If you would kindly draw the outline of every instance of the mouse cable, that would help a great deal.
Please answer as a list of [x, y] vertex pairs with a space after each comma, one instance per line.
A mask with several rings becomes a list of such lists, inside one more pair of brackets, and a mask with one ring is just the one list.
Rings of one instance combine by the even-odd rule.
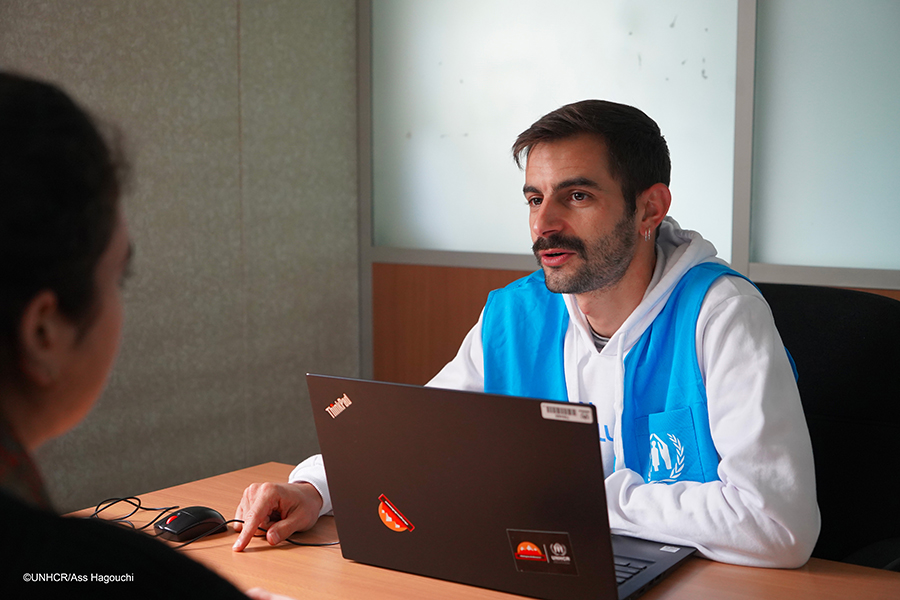
[[[294, 545], [300, 546], [311, 547], [321, 547], [332, 546], [340, 544], [339, 540], [332, 542], [325, 542], [319, 543], [294, 541], [288, 537], [284, 541]], [[257, 529], [265, 533], [269, 532], [268, 530], [258, 526]]]
[[[129, 513], [119, 517], [104, 520], [115, 523], [140, 531], [152, 526], [158, 521], [169, 513], [179, 508], [179, 506], [157, 507], [144, 507], [140, 498], [132, 496], [133, 497], [116, 498], [112, 498], [102, 501], [88, 518], [99, 518], [100, 513], [122, 502], [129, 504], [135, 508]], [[135, 526], [129, 519], [140, 510], [147, 511], [155, 511], [160, 512], [151, 521], [139, 527]]]
[[[178, 506], [161, 507], [155, 508], [142, 506], [142, 502], [140, 498], [132, 496], [131, 497], [115, 498], [110, 498], [102, 501], [98, 504], [93, 513], [83, 518], [101, 518], [100, 514], [110, 508], [120, 503], [130, 504], [133, 508], [130, 512], [125, 515], [113, 518], [103, 520], [121, 525], [139, 531], [151, 526], [169, 513], [179, 508]], [[159, 511], [158, 515], [154, 517], [151, 521], [139, 527], [135, 526], [129, 519], [141, 510], [146, 511]]]
[[[133, 508], [130, 512], [123, 516], [102, 520], [140, 531], [152, 526], [161, 519], [181, 507], [178, 506], [158, 507], [143, 507], [141, 499], [136, 496], [117, 498], [109, 498], [100, 502], [91, 514], [83, 518], [89, 519], [94, 518], [101, 518], [99, 514], [120, 503], [130, 504]], [[227, 530], [227, 525], [231, 523], [244, 523], [244, 520], [234, 519], [225, 522], [193, 539], [172, 547], [176, 549], [182, 548], [208, 536]], [[141, 510], [148, 511], [159, 511], [158, 515], [149, 522], [137, 528], [129, 519]], [[338, 545], [340, 541], [318, 543], [294, 541], [288, 537], [284, 541], [293, 545], [309, 547], [324, 547]], [[258, 530], [267, 534], [268, 530], [258, 526]], [[158, 533], [151, 537], [159, 537]]]

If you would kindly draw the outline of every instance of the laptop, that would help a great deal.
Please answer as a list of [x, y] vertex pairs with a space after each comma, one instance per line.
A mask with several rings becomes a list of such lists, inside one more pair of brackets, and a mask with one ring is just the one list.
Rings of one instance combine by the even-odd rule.
[[547, 599], [623, 599], [638, 596], [696, 550], [690, 548], [610, 535], [596, 414], [594, 406], [308, 374], [307, 382], [343, 556], [356, 562], [522, 595]]

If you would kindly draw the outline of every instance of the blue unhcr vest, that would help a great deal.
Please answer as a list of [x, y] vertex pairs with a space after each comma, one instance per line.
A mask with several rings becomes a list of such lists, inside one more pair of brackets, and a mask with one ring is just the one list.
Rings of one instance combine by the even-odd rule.
[[[701, 305], [711, 284], [723, 274], [744, 276], [719, 263], [702, 263], [689, 270], [675, 287], [664, 308], [625, 357], [624, 401], [621, 431], [625, 466], [642, 475], [647, 482], [669, 483], [686, 480], [704, 482], [718, 480], [717, 467], [719, 460], [710, 432], [706, 393], [697, 358], [695, 331]], [[484, 384], [486, 392], [567, 401], [563, 352], [569, 317], [562, 295], [547, 291], [542, 270], [491, 293], [485, 306], [482, 324], [482, 342], [484, 350]]]

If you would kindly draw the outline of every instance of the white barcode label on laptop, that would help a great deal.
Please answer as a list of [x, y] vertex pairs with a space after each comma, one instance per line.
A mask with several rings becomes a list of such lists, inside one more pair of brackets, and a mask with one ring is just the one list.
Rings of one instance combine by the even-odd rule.
[[590, 424], [593, 423], [593, 414], [590, 408], [585, 406], [571, 405], [572, 406], [553, 403], [541, 402], [541, 408], [542, 416], [546, 419]]

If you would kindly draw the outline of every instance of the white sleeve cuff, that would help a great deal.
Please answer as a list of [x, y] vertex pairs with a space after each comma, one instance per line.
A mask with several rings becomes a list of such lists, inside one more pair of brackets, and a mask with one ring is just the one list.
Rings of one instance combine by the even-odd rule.
[[333, 508], [328, 487], [324, 465], [321, 455], [317, 454], [309, 457], [294, 468], [289, 477], [288, 481], [291, 483], [299, 483], [303, 482], [311, 484], [319, 493], [322, 496], [323, 504], [318, 516], [329, 515], [333, 514]]

